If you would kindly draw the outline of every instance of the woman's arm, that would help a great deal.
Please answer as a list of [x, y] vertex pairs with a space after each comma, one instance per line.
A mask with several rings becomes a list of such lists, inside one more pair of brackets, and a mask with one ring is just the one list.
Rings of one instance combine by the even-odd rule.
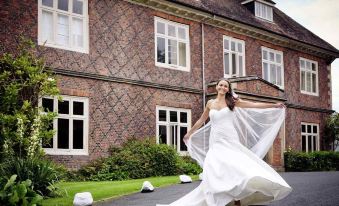
[[247, 101], [245, 100], [239, 99], [235, 102], [235, 106], [237, 107], [248, 108], [283, 108], [286, 106], [282, 103], [263, 103]]
[[209, 100], [206, 105], [206, 107], [200, 118], [198, 120], [193, 126], [187, 133], [184, 137], [184, 141], [187, 141], [192, 134], [204, 124], [208, 117], [209, 116], [210, 106], [212, 102], [212, 100]]

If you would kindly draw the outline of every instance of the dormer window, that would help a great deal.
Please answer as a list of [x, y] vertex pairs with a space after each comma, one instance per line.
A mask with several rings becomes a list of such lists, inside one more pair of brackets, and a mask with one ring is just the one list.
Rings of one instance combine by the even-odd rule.
[[255, 2], [255, 16], [257, 16], [258, 17], [272, 22], [273, 20], [273, 11], [272, 7], [263, 3], [256, 1]]
[[273, 8], [275, 4], [276, 3], [270, 0], [247, 0], [242, 2], [242, 4], [248, 9], [257, 17], [263, 19], [267, 21], [273, 22]]

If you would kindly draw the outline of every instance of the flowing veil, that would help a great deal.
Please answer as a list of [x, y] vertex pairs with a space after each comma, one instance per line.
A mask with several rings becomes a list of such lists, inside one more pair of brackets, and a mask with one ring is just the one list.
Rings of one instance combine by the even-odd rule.
[[[285, 118], [285, 108], [269, 108], [265, 109], [249, 108], [243, 108], [235, 107], [233, 111], [234, 113], [234, 125], [241, 143], [262, 159], [266, 154], [272, 145], [276, 137]], [[211, 128], [211, 123], [209, 122], [204, 126], [194, 132], [187, 142], [188, 151], [192, 158], [196, 160], [202, 168], [209, 146], [209, 139]]]

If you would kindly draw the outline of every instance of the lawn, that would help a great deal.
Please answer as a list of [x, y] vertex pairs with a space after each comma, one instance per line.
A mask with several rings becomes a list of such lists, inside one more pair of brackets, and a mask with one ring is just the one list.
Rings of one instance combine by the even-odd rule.
[[[144, 181], [150, 181], [154, 187], [159, 187], [166, 186], [179, 183], [180, 181], [178, 176], [169, 176], [165, 177], [154, 177], [142, 179], [138, 179], [122, 181], [113, 181], [91, 182], [63, 182], [58, 184], [58, 187], [66, 191], [66, 195], [64, 197], [47, 199], [43, 201], [43, 205], [56, 206], [66, 205], [68, 206], [73, 204], [73, 199], [75, 194], [79, 192], [91, 192], [93, 197], [94, 201], [98, 201], [103, 200], [110, 198], [114, 198], [132, 193], [139, 192]], [[197, 180], [199, 176], [192, 176], [192, 180]]]

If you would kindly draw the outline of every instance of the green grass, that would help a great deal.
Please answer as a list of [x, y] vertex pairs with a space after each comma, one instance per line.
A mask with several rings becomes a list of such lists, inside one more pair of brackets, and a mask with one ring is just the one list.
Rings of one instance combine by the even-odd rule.
[[[73, 201], [74, 195], [79, 192], [91, 192], [93, 197], [94, 201], [98, 201], [103, 200], [110, 198], [114, 198], [132, 193], [139, 192], [144, 181], [150, 181], [154, 187], [160, 187], [179, 183], [180, 181], [178, 176], [169, 176], [165, 177], [154, 177], [142, 179], [138, 179], [122, 181], [112, 181], [90, 182], [64, 182], [57, 184], [59, 188], [66, 191], [66, 195], [64, 197], [54, 198], [47, 199], [43, 201], [43, 205], [53, 206], [72, 205]], [[197, 180], [199, 176], [191, 176], [193, 180]]]

